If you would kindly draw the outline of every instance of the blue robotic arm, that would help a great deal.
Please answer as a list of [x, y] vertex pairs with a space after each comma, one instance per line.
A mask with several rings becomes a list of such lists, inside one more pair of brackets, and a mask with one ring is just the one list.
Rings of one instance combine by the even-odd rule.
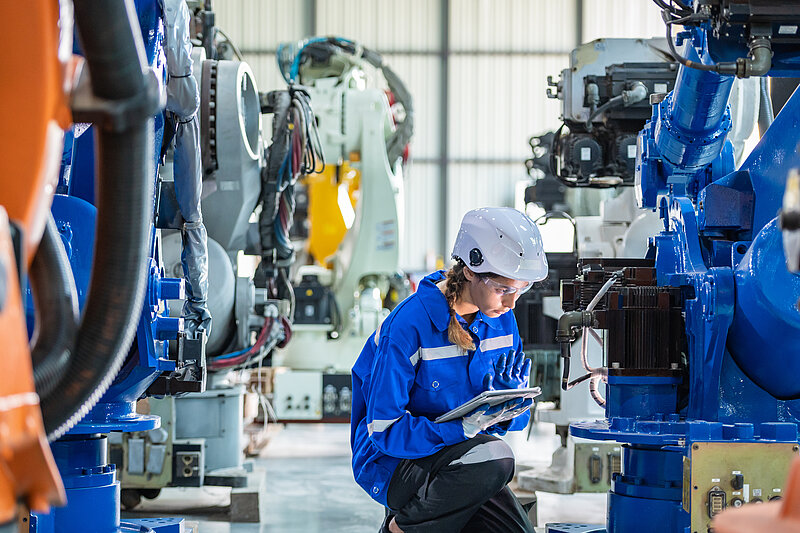
[[[647, 262], [623, 265], [601, 260], [585, 262], [582, 276], [563, 290], [565, 310], [580, 310], [612, 273], [622, 268], [625, 274], [608, 290], [592, 316], [608, 331], [608, 374], [606, 388], [606, 421], [571, 425], [572, 435], [595, 439], [613, 439], [624, 443], [622, 472], [615, 475], [609, 498], [608, 531], [640, 530], [642, 515], [652, 516], [649, 531], [706, 531], [713, 516], [727, 505], [740, 505], [779, 493], [786, 466], [797, 449], [800, 408], [799, 360], [795, 355], [800, 344], [800, 315], [795, 307], [800, 295], [800, 279], [788, 270], [777, 216], [790, 170], [800, 167], [796, 146], [800, 137], [800, 94], [793, 95], [742, 166], [736, 170], [727, 136], [732, 121], [727, 106], [734, 75], [796, 76], [800, 47], [800, 15], [790, 2], [756, 2], [725, 0], [701, 0], [694, 2], [660, 2], [668, 27], [679, 24], [687, 28], [678, 39], [688, 43], [683, 53], [675, 52], [681, 65], [672, 93], [651, 96], [652, 116], [637, 140], [636, 187], [640, 207], [658, 209], [665, 229], [651, 239]], [[665, 318], [682, 325], [664, 338], [681, 337], [681, 343], [661, 349]], [[763, 481], [770, 460], [787, 460], [775, 481]], [[774, 483], [768, 494], [751, 490], [752, 485]], [[742, 451], [736, 462], [724, 463], [723, 456]], [[698, 472], [714, 473], [696, 482]]]

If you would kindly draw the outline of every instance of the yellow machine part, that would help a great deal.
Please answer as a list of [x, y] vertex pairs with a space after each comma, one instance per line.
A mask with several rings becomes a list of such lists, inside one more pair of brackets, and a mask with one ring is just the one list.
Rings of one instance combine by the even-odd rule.
[[351, 167], [347, 160], [340, 165], [326, 165], [322, 172], [308, 175], [305, 179], [309, 201], [308, 215], [310, 224], [308, 249], [316, 263], [326, 265], [328, 260], [336, 251], [354, 220], [360, 181], [360, 171]]

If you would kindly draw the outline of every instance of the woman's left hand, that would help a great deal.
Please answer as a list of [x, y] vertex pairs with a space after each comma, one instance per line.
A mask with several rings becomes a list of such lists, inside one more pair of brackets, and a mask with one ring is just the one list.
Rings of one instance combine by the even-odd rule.
[[485, 384], [487, 390], [501, 389], [514, 389], [524, 387], [528, 381], [530, 371], [531, 363], [530, 359], [526, 358], [523, 352], [519, 352], [515, 355], [513, 351], [510, 351], [506, 354], [501, 354], [494, 366], [494, 376], [490, 373], [486, 375]]

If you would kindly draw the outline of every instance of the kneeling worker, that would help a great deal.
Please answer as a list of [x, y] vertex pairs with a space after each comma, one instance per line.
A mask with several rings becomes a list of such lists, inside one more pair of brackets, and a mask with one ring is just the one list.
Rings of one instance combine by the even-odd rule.
[[538, 228], [529, 217], [512, 208], [483, 208], [468, 212], [463, 219], [453, 251], [454, 266], [447, 272], [439, 271], [424, 277], [416, 292], [398, 305], [368, 340], [352, 370], [353, 390], [351, 437], [354, 476], [359, 485], [389, 510], [382, 532], [533, 532], [533, 527], [508, 485], [514, 474], [514, 456], [508, 445], [496, 436], [527, 427], [532, 400], [515, 399], [494, 407], [483, 405], [462, 418], [440, 423], [433, 420], [486, 390], [527, 387], [531, 362], [525, 358], [513, 310], [518, 297], [547, 275], [548, 268]]

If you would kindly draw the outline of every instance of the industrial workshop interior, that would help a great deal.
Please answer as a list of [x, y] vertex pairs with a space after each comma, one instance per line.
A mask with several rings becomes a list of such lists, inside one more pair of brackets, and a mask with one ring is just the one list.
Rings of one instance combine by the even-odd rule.
[[0, 343], [0, 533], [800, 533], [800, 90], [800, 2], [787, 0], [28, 0], [5, 3], [7, 51], [0, 61]]

